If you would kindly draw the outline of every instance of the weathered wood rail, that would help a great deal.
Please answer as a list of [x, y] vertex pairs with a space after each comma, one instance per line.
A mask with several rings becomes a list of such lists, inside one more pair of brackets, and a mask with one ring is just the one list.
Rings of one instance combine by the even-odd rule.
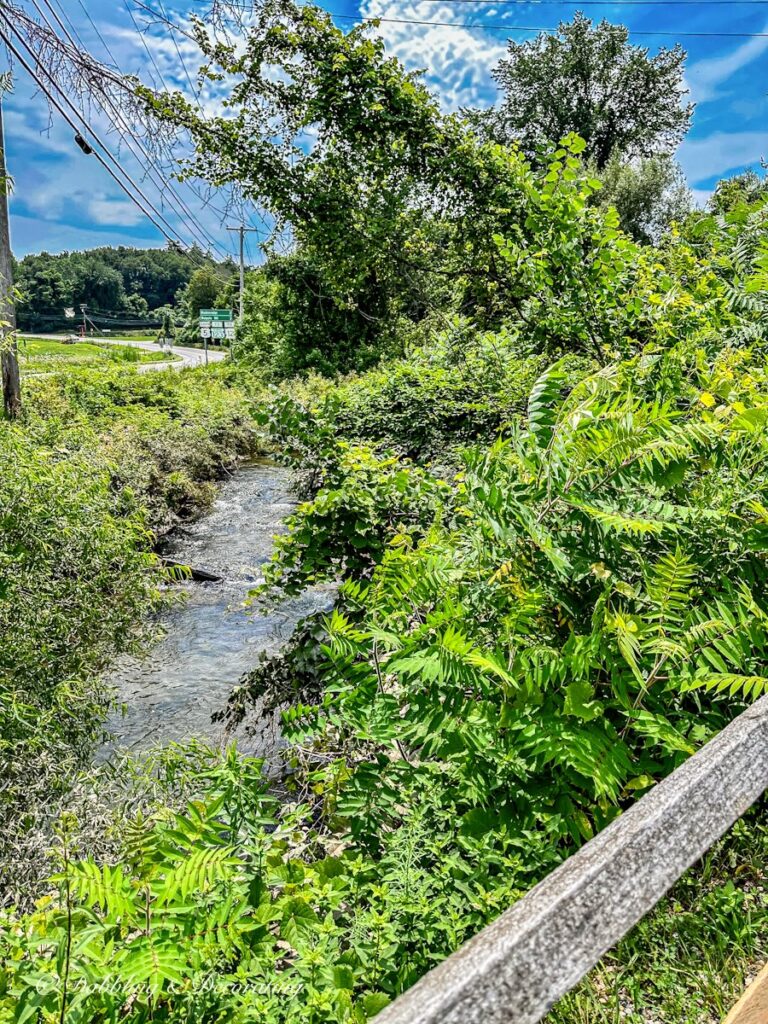
[[681, 766], [493, 922], [377, 1016], [377, 1024], [534, 1024], [614, 946], [661, 898], [681, 875], [713, 845], [768, 787], [768, 696], [764, 696]]

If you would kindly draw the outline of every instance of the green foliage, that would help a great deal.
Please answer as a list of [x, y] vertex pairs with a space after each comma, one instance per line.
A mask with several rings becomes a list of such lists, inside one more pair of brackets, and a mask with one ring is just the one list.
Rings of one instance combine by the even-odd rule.
[[765, 174], [760, 175], [754, 171], [750, 170], [719, 181], [708, 203], [709, 210], [716, 214], [726, 214], [731, 212], [739, 206], [752, 206], [764, 204], [768, 198], [768, 180]]
[[619, 215], [619, 225], [626, 234], [644, 244], [658, 243], [673, 223], [684, 221], [691, 209], [692, 197], [679, 166], [671, 156], [664, 154], [627, 161], [615, 153], [599, 175], [603, 187], [596, 199], [603, 207], [614, 206]]
[[[260, 423], [283, 459], [303, 471], [303, 494], [253, 597], [276, 600], [324, 584], [331, 610], [303, 622], [286, 651], [266, 657], [242, 681], [218, 719], [245, 725], [251, 708], [280, 710], [285, 747], [279, 806], [259, 764], [232, 751], [198, 770], [177, 767], [190, 803], [126, 813], [110, 846], [78, 844], [78, 822], [63, 816], [49, 897], [28, 914], [8, 914], [1, 933], [0, 1021], [234, 1021], [363, 1022], [473, 934], [767, 690], [768, 411], [766, 207], [740, 200], [721, 213], [692, 215], [654, 246], [638, 244], [621, 227], [645, 230], [663, 164], [641, 164], [637, 182], [607, 163], [671, 144], [686, 127], [691, 110], [680, 105], [681, 50], [649, 54], [628, 46], [625, 31], [579, 17], [554, 38], [516, 46], [502, 73], [524, 86], [531, 55], [545, 50], [553, 59], [529, 82], [533, 96], [545, 72], [562, 93], [557, 130], [531, 122], [533, 167], [516, 147], [481, 138], [467, 118], [443, 115], [425, 88], [360, 27], [345, 35], [318, 7], [268, 0], [256, 9], [243, 46], [216, 42], [196, 23], [207, 78], [227, 95], [227, 116], [202, 120], [184, 96], [141, 95], [160, 117], [191, 130], [200, 151], [186, 171], [260, 199], [296, 249], [250, 274], [237, 364], [206, 375], [70, 374], [30, 381], [27, 422], [8, 428], [1, 441], [21, 472], [0, 483], [0, 527], [7, 530], [0, 625], [24, 611], [0, 693], [4, 756], [18, 775], [4, 810], [12, 864], [22, 775], [61, 790], [71, 766], [95, 739], [105, 698], [94, 678], [111, 653], [132, 647], [135, 616], [157, 598], [150, 540], [206, 504], [218, 469], [250, 447], [253, 427], [238, 381], [251, 388]], [[597, 98], [618, 80], [634, 94], [618, 125], [584, 103], [584, 138], [573, 133], [570, 81], [574, 55], [585, 62]], [[197, 275], [184, 300], [191, 324], [199, 307], [230, 301], [210, 270]], [[302, 377], [266, 393], [260, 374], [273, 382]], [[332, 383], [316, 374], [358, 373]]]
[[[708, 364], [701, 353], [683, 362], [683, 382], [670, 391], [669, 374], [678, 372], [680, 352], [610, 367], [571, 386], [558, 366], [544, 373], [531, 392], [527, 429], [467, 454], [451, 499], [429, 506], [427, 519], [388, 522], [384, 534], [357, 518], [379, 488], [395, 509], [387, 486], [399, 473], [391, 460], [377, 466], [357, 456], [339, 464], [342, 480], [299, 508], [278, 548], [270, 583], [294, 593], [297, 581], [342, 578], [339, 607], [326, 622], [326, 684], [319, 702], [294, 709], [284, 718], [288, 736], [358, 751], [353, 764], [345, 762], [336, 806], [359, 841], [370, 845], [397, 821], [403, 786], [436, 791], [459, 820], [474, 821], [497, 815], [496, 841], [538, 830], [535, 846], [565, 850], [607, 823], [627, 799], [670, 770], [723, 725], [741, 704], [766, 690], [766, 615], [760, 596], [765, 577], [761, 547], [760, 424], [766, 416], [765, 376], [754, 364], [737, 378], [740, 356], [725, 354]], [[340, 554], [341, 537], [353, 537], [353, 556]], [[714, 398], [714, 388], [726, 388], [727, 399]]]
[[87, 341], [70, 343], [63, 340], [24, 338], [17, 342], [19, 359], [22, 373], [45, 373], [82, 367], [104, 367], [113, 364], [152, 362], [159, 358], [157, 354], [145, 351], [136, 347]]
[[0, 802], [0, 862], [6, 898], [18, 872], [28, 872], [23, 843], [46, 802], [65, 791], [99, 739], [111, 695], [99, 674], [115, 655], [136, 648], [145, 628], [141, 617], [159, 601], [159, 586], [164, 578], [152, 550], [155, 538], [181, 519], [190, 518], [213, 498], [213, 481], [224, 466], [249, 450], [254, 433], [243, 397], [202, 372], [141, 375], [128, 371], [82, 371], [27, 380], [24, 421], [0, 423], [0, 449], [6, 469], [0, 482], [0, 771], [4, 780]]
[[542, 33], [532, 40], [508, 42], [508, 55], [493, 72], [503, 94], [501, 102], [485, 119], [492, 134], [506, 142], [518, 141], [528, 156], [535, 157], [542, 148], [574, 132], [586, 140], [588, 157], [602, 170], [615, 153], [624, 158], [673, 152], [688, 130], [694, 107], [681, 101], [686, 92], [683, 77], [686, 54], [678, 44], [671, 49], [663, 48], [652, 58], [646, 48], [630, 45], [628, 29], [603, 20], [597, 25], [579, 11], [571, 22], [562, 22], [555, 33]]
[[287, 539], [277, 538], [272, 565], [264, 573], [269, 585], [289, 594], [301, 593], [310, 584], [334, 579], [340, 575], [360, 579], [369, 575], [393, 537], [424, 533], [438, 513], [448, 490], [446, 485], [418, 468], [389, 457], [377, 457], [369, 449], [340, 443], [332, 471], [326, 474], [323, 487], [312, 502], [301, 505], [287, 521], [289, 532]]
[[746, 819], [736, 824], [723, 842], [707, 853], [700, 865], [683, 877], [667, 898], [616, 947], [574, 991], [564, 998], [546, 1020], [546, 1024], [612, 1024], [619, 1019], [629, 1024], [645, 1024], [650, 1018], [676, 1024], [720, 1024], [768, 956], [768, 887], [765, 868], [768, 861], [768, 830], [764, 824], [765, 805], [762, 801]]
[[[0, 1020], [24, 1021], [31, 1018], [99, 1022], [128, 1014], [129, 1019], [268, 1020], [279, 1022], [363, 1022], [373, 1016], [432, 963], [483, 923], [512, 892], [508, 886], [494, 893], [475, 867], [472, 845], [454, 850], [443, 828], [433, 835], [427, 810], [390, 836], [375, 862], [315, 825], [307, 805], [278, 807], [265, 790], [259, 762], [240, 758], [233, 749], [221, 762], [198, 774], [207, 796], [189, 803], [182, 813], [161, 812], [125, 822], [122, 860], [115, 865], [78, 857], [72, 846], [70, 821], [64, 821], [61, 839], [61, 868], [53, 880], [54, 891], [22, 923], [7, 917], [0, 935]], [[499, 869], [514, 862], [501, 859]]]
[[386, 363], [379, 369], [343, 382], [334, 390], [335, 406], [330, 414], [336, 429], [344, 437], [354, 438], [384, 447], [408, 458], [445, 464], [456, 449], [479, 439], [491, 439], [522, 413], [533, 380], [544, 362], [541, 356], [527, 356], [510, 333], [476, 334], [465, 324], [457, 324], [453, 330], [444, 330], [432, 338], [430, 345], [411, 354], [407, 359]]
[[168, 344], [172, 343], [176, 333], [172, 315], [169, 310], [165, 310], [162, 314], [162, 323], [157, 340], [159, 344]]
[[[8, 922], [2, 937], [5, 1005], [46, 1018], [107, 1021], [120, 1011], [131, 1020], [170, 1019], [362, 1022], [477, 930], [713, 735], [768, 683], [768, 613], [763, 604], [768, 486], [764, 423], [768, 417], [768, 378], [761, 360], [729, 347], [713, 355], [684, 346], [661, 355], [647, 354], [590, 373], [562, 361], [540, 373], [529, 394], [524, 419], [493, 443], [467, 449], [458, 475], [445, 481], [401, 459], [346, 445], [287, 401], [269, 414], [306, 448], [331, 453], [314, 499], [297, 508], [262, 589], [291, 595], [310, 582], [339, 580], [335, 610], [306, 624], [286, 659], [268, 659], [233, 698], [228, 717], [238, 722], [252, 700], [283, 708], [283, 732], [289, 742], [288, 802], [276, 805], [257, 765], [232, 752], [196, 777], [202, 795], [181, 813], [161, 811], [124, 822], [121, 855], [108, 860], [79, 855], [65, 833], [54, 895], [33, 914]], [[706, 905], [717, 920], [737, 921], [737, 912], [714, 895]]]
[[105, 326], [114, 327], [113, 319], [146, 318], [148, 311], [175, 304], [177, 295], [189, 282], [195, 266], [189, 257], [170, 248], [142, 250], [122, 247], [106, 247], [83, 252], [74, 252], [55, 255], [44, 252], [27, 256], [14, 265], [14, 279], [22, 295], [17, 311], [18, 326], [24, 330], [54, 330], [69, 326], [64, 316], [64, 308], [86, 304], [98, 321], [100, 312], [106, 315]]

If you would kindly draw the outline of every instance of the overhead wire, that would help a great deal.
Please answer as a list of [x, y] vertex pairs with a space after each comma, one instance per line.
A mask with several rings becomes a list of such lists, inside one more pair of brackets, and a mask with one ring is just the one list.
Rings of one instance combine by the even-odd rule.
[[[173, 29], [170, 34], [173, 44], [189, 85], [192, 94], [195, 100], [197, 106], [204, 120], [205, 120], [205, 113], [200, 101], [199, 90], [196, 90], [186, 62], [181, 51]], [[157, 0], [161, 10], [167, 19], [167, 15], [163, 4], [163, 0]]]
[[[81, 112], [67, 95], [62, 91], [51, 72], [37, 61], [33, 50], [25, 38], [10, 22], [9, 27], [19, 41], [24, 47], [58, 93], [80, 123], [81, 127], [69, 122], [79, 136], [83, 128], [95, 141], [101, 148], [104, 154], [117, 170], [170, 232], [172, 237], [176, 234], [176, 230], [152, 201], [113, 155], [107, 145], [90, 123], [86, 116]], [[123, 191], [130, 197], [130, 193], [110, 169], [113, 178], [120, 184]], [[39, 78], [35, 75], [38, 85], [42, 85]], [[204, 239], [203, 243], [206, 248], [208, 244]], [[44, 90], [50, 99], [50, 92]], [[201, 241], [199, 236], [196, 241]]]
[[[170, 35], [177, 53], [191, 91], [203, 120], [207, 120], [205, 111], [200, 100], [199, 90], [195, 89], [187, 64], [179, 47], [174, 33], [179, 32], [187, 39], [196, 43], [194, 36], [168, 17], [167, 11], [162, 0], [158, 0], [161, 11], [161, 19], [170, 30]], [[227, 211], [216, 207], [209, 201], [190, 187], [201, 201], [223, 217], [229, 216]], [[137, 23], [129, 5], [131, 0], [122, 0], [128, 10], [134, 25], [138, 29]], [[158, 68], [165, 91], [171, 91], [162, 75]], [[251, 226], [258, 231], [250, 215], [248, 219]], [[143, 33], [142, 40], [145, 49], [149, 52]], [[266, 226], [263, 216], [260, 216], [261, 221]], [[145, 8], [145, 4], [139, 3], [140, 8]], [[154, 16], [158, 16], [157, 12], [151, 11]], [[153, 63], [157, 66], [152, 56]]]
[[[145, 34], [141, 29], [137, 21], [129, 0], [123, 0], [123, 5], [127, 12], [136, 32], [151, 63], [157, 73], [160, 83], [166, 92], [170, 92], [171, 90], [145, 38]], [[189, 188], [198, 199], [198, 200], [225, 219], [228, 215], [228, 211], [216, 206], [207, 198], [203, 196], [193, 187], [191, 183], [187, 182]]]
[[[158, 76], [163, 88], [167, 93], [171, 90], [155, 58], [137, 21], [129, 0], [123, 0], [123, 4], [146, 53]], [[202, 194], [188, 181], [187, 186], [199, 201], [223, 218], [229, 217], [229, 211], [216, 205], [207, 197]], [[194, 42], [194, 37], [170, 20], [165, 13], [163, 20], [166, 25], [179, 31]], [[204, 112], [201, 107], [199, 101], [196, 97], [199, 108], [204, 117]], [[187, 77], [191, 84], [189, 73], [187, 70]], [[183, 65], [183, 58], [179, 55]], [[154, 16], [157, 12], [152, 12]]]
[[128, 0], [123, 0], [123, 4], [128, 14], [136, 32], [143, 45], [145, 51], [151, 63], [158, 75], [160, 82], [165, 90], [168, 91], [168, 87], [161, 70], [157, 62], [146, 41]]
[[[175, 189], [138, 138], [132, 133], [121, 110], [106, 95], [102, 97], [97, 95], [96, 100], [123, 142], [138, 162], [145, 174], [160, 191], [161, 198], [186, 225], [196, 244], [201, 244], [204, 251], [214, 249], [225, 259], [232, 257], [197, 221], [196, 216]], [[51, 0], [41, 0], [52, 16], [72, 47], [77, 50], [78, 43], [86, 51], [85, 44], [75, 26], [69, 21], [74, 37], [64, 24], [52, 4]], [[49, 19], [36, 0], [31, 1], [50, 31], [55, 35], [55, 30]], [[104, 142], [99, 140], [100, 144], [110, 153]], [[114, 61], [114, 56], [107, 46], [107, 50]], [[138, 146], [144, 158], [137, 151]], [[158, 212], [152, 203], [152, 208]]]
[[97, 25], [82, 0], [78, 0], [79, 5], [85, 14], [96, 35], [116, 68], [118, 67], [118, 62], [104, 38]]
[[[554, 33], [557, 29], [549, 27], [506, 24], [502, 25], [490, 25], [483, 23], [449, 22], [413, 19], [397, 19], [381, 16], [348, 15], [323, 9], [331, 18], [366, 24], [386, 23], [466, 29], [477, 29], [485, 31], [524, 32], [539, 32]], [[683, 38], [768, 38], [768, 32], [698, 32], [667, 30], [638, 30], [630, 29], [630, 33], [635, 35]], [[194, 36], [183, 28], [155, 9], [145, 0], [136, 0], [137, 6], [151, 14], [159, 20], [194, 41]], [[229, 4], [244, 10], [250, 9], [250, 5]], [[578, 0], [574, 0], [574, 6], [578, 6]]]
[[[188, 258], [199, 270], [210, 266], [209, 258], [205, 257], [205, 249], [199, 250], [196, 243], [192, 246], [186, 246], [176, 237], [175, 230], [164, 217], [160, 216], [161, 224], [141, 201], [119, 177], [97, 149], [93, 147], [92, 154], [124, 193], [169, 243], [173, 249]], [[35, 70], [13, 43], [0, 24], [0, 39], [46, 97], [48, 101], [59, 113], [78, 136], [81, 130], [51, 90], [45, 84]], [[0, 8], [0, 17], [29, 53], [33, 51]], [[142, 198], [146, 198], [129, 174], [120, 168], [118, 163], [118, 168], [130, 184]], [[74, 107], [78, 119], [95, 140], [97, 137], [79, 111]], [[59, 94], [63, 96], [48, 70], [43, 68]], [[116, 163], [111, 153], [105, 148], [107, 155]], [[151, 209], [156, 213], [155, 208], [149, 203]]]
[[[80, 134], [80, 129], [53, 93], [41, 79], [0, 25], [0, 38], [9, 51], [26, 71], [54, 107], [76, 133]], [[161, 225], [134, 195], [133, 196], [98, 151], [94, 149], [92, 153], [120, 188], [142, 212], [145, 216], [172, 245], [179, 245], [178, 240]], [[3, 14], [2, 18], [13, 31], [13, 28]]]
[[[487, 31], [552, 33], [558, 30], [551, 27], [491, 24], [479, 22], [451, 22], [411, 19], [398, 19], [386, 17], [367, 17], [341, 14], [333, 11], [326, 11], [332, 18], [366, 24], [384, 23], [441, 27], [459, 29], [476, 29]], [[768, 32], [699, 32], [664, 30], [629, 30], [632, 35], [683, 38], [768, 38]]]
[[[222, 253], [226, 254], [197, 224], [191, 211], [187, 208], [186, 216], [182, 213], [169, 202], [174, 212], [181, 220], [186, 222], [187, 227], [197, 244], [202, 244], [204, 249], [209, 249], [212, 244]], [[76, 115], [86, 129], [100, 145], [112, 163], [119, 168], [120, 173], [128, 177], [127, 173], [111, 153], [108, 146], [98, 135], [88, 121], [67, 96], [58, 90], [64, 97], [68, 106]], [[170, 187], [170, 183], [161, 178], [159, 186], [157, 176], [153, 176], [151, 169], [141, 160], [128, 136], [115, 124], [119, 134], [149, 178], [159, 188], [162, 196], [165, 187]], [[165, 219], [163, 215], [146, 195], [133, 181], [132, 183], [150, 207], [164, 222], [171, 231], [175, 231], [172, 225]], [[66, 36], [72, 46], [76, 47], [75, 40], [61, 22], [48, 0], [42, 0], [46, 5]], [[110, 116], [106, 108], [108, 102], [115, 117], [123, 118], [117, 107], [109, 101], [109, 97], [105, 96], [103, 100], [96, 96], [97, 101], [106, 115]], [[31, 1], [49, 29], [55, 34], [52, 24], [36, 0]], [[56, 85], [55, 80], [46, 70], [49, 79]], [[148, 153], [144, 150], [147, 159], [151, 159]], [[20, 34], [16, 33], [18, 39]]]

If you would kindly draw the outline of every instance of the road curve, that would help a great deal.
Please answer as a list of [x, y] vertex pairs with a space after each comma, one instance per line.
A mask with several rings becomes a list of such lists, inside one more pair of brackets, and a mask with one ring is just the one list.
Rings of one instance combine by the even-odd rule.
[[[176, 346], [172, 348], [173, 355], [180, 357], [173, 361], [161, 360], [162, 351], [154, 341], [139, 341], [132, 339], [108, 338], [110, 339], [85, 337], [84, 342], [92, 341], [101, 344], [117, 344], [128, 347], [134, 347], [158, 354], [158, 362], [136, 364], [136, 368], [140, 373], [168, 369], [181, 369], [189, 367], [197, 367], [206, 365], [206, 356], [203, 349]], [[210, 348], [208, 352], [208, 364], [220, 362], [226, 358], [227, 352], [219, 349]], [[61, 335], [36, 333], [20, 335], [22, 337], [39, 338], [49, 340], [63, 340]]]

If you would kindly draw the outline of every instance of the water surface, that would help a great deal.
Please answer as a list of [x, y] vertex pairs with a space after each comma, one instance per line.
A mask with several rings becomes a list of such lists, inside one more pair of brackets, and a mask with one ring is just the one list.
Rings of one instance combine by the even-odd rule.
[[[284, 530], [283, 523], [295, 505], [291, 495], [289, 470], [265, 460], [240, 469], [222, 485], [211, 513], [173, 537], [164, 552], [171, 559], [206, 569], [224, 578], [218, 583], [185, 582], [177, 588], [184, 593], [185, 602], [165, 610], [159, 617], [165, 634], [143, 659], [125, 659], [112, 676], [125, 710], [112, 716], [109, 725], [116, 746], [139, 750], [162, 743], [198, 738], [214, 742], [225, 741], [223, 726], [212, 724], [210, 715], [223, 707], [232, 688], [258, 660], [260, 651], [275, 651], [289, 638], [300, 618], [330, 603], [328, 591], [310, 591], [264, 616], [257, 607], [243, 607], [250, 589], [262, 578], [262, 564], [271, 557], [274, 535]], [[255, 753], [269, 753], [279, 740], [275, 724], [270, 719], [255, 738], [237, 737], [242, 749]]]

